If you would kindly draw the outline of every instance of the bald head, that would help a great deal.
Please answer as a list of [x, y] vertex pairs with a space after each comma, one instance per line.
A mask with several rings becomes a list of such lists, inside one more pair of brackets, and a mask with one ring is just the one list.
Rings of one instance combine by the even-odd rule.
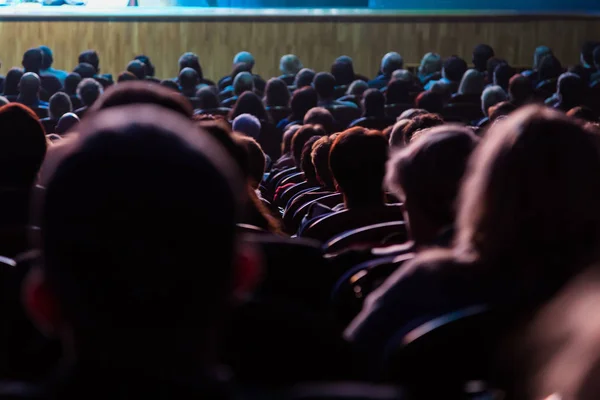
[[391, 76], [394, 71], [398, 70], [403, 68], [403, 59], [401, 55], [396, 52], [388, 52], [382, 59], [381, 66], [381, 70], [383, 74], [387, 76]]
[[304, 67], [297, 56], [293, 54], [288, 54], [281, 57], [280, 64], [280, 71], [285, 75], [295, 75]]
[[237, 74], [233, 82], [233, 87], [235, 95], [240, 95], [246, 91], [254, 91], [254, 80], [252, 75], [248, 72], [242, 72]]
[[138, 79], [144, 79], [146, 74], [146, 67], [144, 63], [138, 60], [133, 60], [128, 63], [126, 70], [131, 73]]
[[242, 51], [242, 52], [237, 53], [233, 60], [233, 65], [240, 63], [245, 63], [250, 65], [250, 69], [252, 69], [255, 63], [254, 57], [251, 53], [246, 51]]
[[39, 92], [41, 83], [39, 76], [35, 73], [31, 72], [26, 72], [21, 78], [19, 84], [19, 88], [20, 94], [24, 97], [28, 97], [37, 96]]

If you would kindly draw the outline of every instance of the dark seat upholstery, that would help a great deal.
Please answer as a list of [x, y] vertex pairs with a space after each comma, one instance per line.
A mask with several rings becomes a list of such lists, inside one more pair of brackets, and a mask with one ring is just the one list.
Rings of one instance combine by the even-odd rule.
[[341, 97], [338, 99], [339, 101], [352, 102], [358, 106], [360, 106], [361, 101], [360, 97], [355, 95], [349, 94], [350, 95], [345, 95]]
[[549, 79], [541, 82], [536, 86], [535, 91], [535, 97], [541, 100], [544, 100], [551, 96], [556, 92], [557, 86], [557, 78], [552, 78], [554, 79]]
[[276, 125], [282, 120], [291, 114], [291, 109], [288, 107], [278, 107], [272, 106], [274, 107], [268, 107], [266, 108], [267, 112], [271, 118], [272, 122]]
[[334, 118], [337, 122], [340, 129], [344, 129], [353, 121], [360, 118], [362, 111], [358, 108], [343, 106], [335, 105], [333, 106], [326, 107], [331, 113]]
[[40, 75], [41, 86], [43, 90], [40, 92], [40, 96], [43, 101], [48, 101], [51, 96], [58, 92], [62, 89], [62, 85], [57, 77], [53, 75], [45, 74]]
[[261, 129], [260, 134], [257, 140], [261, 146], [265, 154], [266, 154], [273, 160], [278, 160], [281, 156], [281, 145], [283, 136], [283, 132], [277, 129], [273, 122], [261, 120]]
[[334, 98], [338, 99], [339, 98], [345, 95], [348, 89], [348, 86], [346, 85], [339, 85], [341, 86], [336, 86], [334, 89]]
[[414, 107], [413, 104], [406, 103], [404, 104], [390, 104], [385, 106], [385, 110], [386, 114], [387, 115], [392, 118], [396, 118], [402, 114], [405, 111]]
[[260, 190], [265, 198], [271, 201], [275, 193], [276, 189], [284, 178], [295, 173], [298, 173], [299, 171], [297, 167], [292, 167], [279, 171], [275, 171], [270, 174], [264, 186], [264, 190]]
[[[294, 211], [289, 227], [286, 223], [286, 230], [290, 233], [296, 233], [302, 223], [303, 219], [307, 214], [312, 205], [317, 201], [321, 204], [330, 207], [334, 207], [338, 204], [343, 203], [343, 195], [340, 193], [330, 193], [323, 195], [326, 192], [321, 192], [323, 193], [307, 194], [308, 200]], [[312, 198], [312, 200], [308, 199]], [[285, 212], [284, 217], [285, 219]]]
[[476, 104], [467, 102], [461, 102], [457, 103], [450, 103], [445, 106], [442, 111], [442, 116], [445, 121], [452, 122], [463, 122], [469, 124], [473, 122], [473, 121], [477, 121], [484, 117], [480, 104]]
[[408, 233], [404, 221], [391, 221], [362, 227], [345, 232], [338, 235], [329, 240], [322, 246], [325, 253], [336, 253], [355, 246], [367, 246], [371, 247], [379, 245], [385, 245], [405, 243], [408, 239]]

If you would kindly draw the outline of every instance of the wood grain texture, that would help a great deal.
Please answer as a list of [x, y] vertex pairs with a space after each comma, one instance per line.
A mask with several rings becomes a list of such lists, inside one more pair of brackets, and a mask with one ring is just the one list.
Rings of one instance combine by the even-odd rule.
[[10, 67], [20, 65], [22, 54], [26, 49], [43, 44], [50, 46], [55, 52], [55, 68], [70, 70], [76, 65], [79, 52], [89, 48], [95, 48], [100, 54], [102, 72], [118, 74], [136, 54], [144, 53], [152, 58], [158, 77], [171, 77], [177, 74], [177, 59], [185, 50], [199, 54], [206, 78], [216, 79], [230, 72], [233, 55], [243, 49], [253, 53], [256, 59], [255, 72], [266, 77], [277, 76], [279, 59], [283, 54], [296, 53], [305, 65], [316, 70], [328, 70], [334, 59], [343, 54], [351, 56], [355, 61], [355, 71], [372, 77], [378, 70], [380, 59], [388, 51], [399, 51], [408, 63], [418, 63], [423, 54], [434, 50], [445, 56], [456, 54], [470, 61], [472, 48], [479, 43], [490, 43], [495, 49], [497, 55], [516, 65], [530, 65], [535, 47], [541, 44], [551, 46], [559, 58], [567, 65], [578, 62], [581, 43], [587, 39], [600, 39], [600, 24], [598, 19], [584, 18], [578, 19], [523, 21], [482, 21], [442, 20], [413, 22], [385, 20], [364, 20], [262, 21], [81, 21], [0, 21], [0, 56], [3, 75]]

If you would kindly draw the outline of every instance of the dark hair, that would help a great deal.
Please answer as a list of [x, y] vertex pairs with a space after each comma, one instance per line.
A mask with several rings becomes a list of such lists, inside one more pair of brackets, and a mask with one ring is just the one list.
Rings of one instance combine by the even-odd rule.
[[186, 67], [179, 72], [178, 78], [180, 86], [186, 95], [188, 90], [193, 90], [195, 95], [196, 87], [199, 82], [199, 78], [197, 73], [193, 68]]
[[42, 51], [43, 57], [42, 62], [41, 69], [45, 70], [50, 68], [52, 66], [53, 62], [53, 57], [52, 50], [47, 46], [42, 45], [38, 48]]
[[337, 86], [343, 86], [351, 84], [355, 79], [355, 75], [352, 62], [342, 61], [336, 60], [331, 67], [331, 73], [335, 80]]
[[313, 184], [318, 182], [315, 168], [312, 162], [312, 157], [311, 157], [313, 146], [321, 137], [317, 136], [312, 136], [304, 145], [301, 154], [301, 159], [300, 166], [303, 173], [304, 171], [304, 177], [307, 182]]
[[385, 97], [381, 91], [374, 89], [369, 89], [364, 92], [362, 98], [363, 116], [368, 117], [380, 117], [385, 116], [385, 105], [386, 101]]
[[23, 56], [22, 63], [25, 72], [33, 72], [39, 74], [42, 67], [43, 61], [43, 51], [39, 48], [31, 48], [26, 51]]
[[492, 84], [493, 80], [494, 72], [497, 66], [501, 64], [505, 64], [508, 63], [504, 60], [499, 58], [494, 57], [487, 59], [486, 70], [488, 83]]
[[82, 80], [79, 84], [77, 88], [77, 96], [81, 101], [84, 106], [92, 106], [100, 96], [102, 94], [103, 90], [102, 86], [96, 81], [92, 78], [87, 78]]
[[186, 52], [180, 57], [178, 62], [179, 66], [179, 72], [185, 68], [192, 68], [197, 72], [199, 80], [203, 80], [203, 73], [198, 56], [195, 54], [190, 52]]
[[325, 99], [333, 98], [335, 89], [336, 82], [334, 77], [331, 73], [321, 72], [316, 74], [313, 80], [313, 85], [318, 94], [320, 98]]
[[553, 55], [549, 54], [544, 57], [541, 61], [538, 70], [538, 82], [542, 82], [546, 80], [558, 78], [563, 72], [563, 68], [559, 60]]
[[138, 60], [133, 60], [128, 63], [126, 70], [130, 72], [140, 80], [145, 78], [146, 76], [146, 69], [144, 63]]
[[313, 81], [315, 76], [315, 72], [313, 70], [306, 68], [304, 68], [300, 70], [296, 76], [295, 81], [295, 85], [298, 89], [309, 86], [311, 85]]
[[467, 63], [461, 58], [456, 56], [452, 56], [444, 61], [443, 68], [444, 74], [446, 78], [453, 82], [460, 82], [464, 74], [468, 68]]
[[415, 100], [415, 104], [417, 109], [423, 109], [431, 113], [441, 114], [444, 106], [444, 98], [443, 94], [433, 91], [426, 91], [419, 94]]
[[2, 145], [0, 149], [0, 186], [6, 188], [30, 188], [34, 183], [45, 156], [47, 147], [44, 129], [35, 113], [27, 107], [18, 103], [11, 103], [0, 108], [0, 141]]
[[161, 87], [162, 86], [168, 88], [179, 93], [180, 91], [179, 85], [177, 83], [170, 79], [165, 79], [160, 82]]
[[253, 115], [257, 118], [262, 121], [268, 121], [268, 116], [264, 106], [259, 96], [252, 92], [246, 91], [240, 95], [230, 113], [229, 118], [231, 120], [242, 114], [249, 114]]
[[109, 87], [103, 95], [94, 104], [89, 111], [98, 111], [110, 108], [133, 104], [150, 104], [171, 110], [189, 118], [193, 115], [193, 109], [189, 101], [184, 97], [164, 86], [148, 82], [134, 81], [123, 83]]
[[50, 97], [49, 102], [49, 118], [57, 120], [65, 114], [72, 111], [72, 105], [71, 100], [68, 94], [62, 92], [58, 92]]
[[73, 72], [78, 74], [82, 79], [91, 78], [95, 77], [96, 71], [92, 65], [88, 63], [80, 63], [74, 68]]
[[567, 116], [581, 120], [589, 122], [598, 122], [598, 114], [593, 110], [587, 107], [583, 106], [578, 106], [573, 108], [567, 112]]
[[498, 119], [499, 117], [508, 115], [517, 109], [516, 105], [509, 101], [502, 101], [490, 107], [488, 112], [489, 114], [489, 120], [492, 122]]
[[[98, 53], [94, 50], [87, 50], [79, 54], [78, 61], [79, 64], [86, 63], [90, 65], [94, 68], [94, 74], [97, 74], [99, 71], [99, 58]], [[83, 75], [82, 78], [86, 78]]]
[[363, 128], [354, 127], [337, 135], [331, 148], [329, 161], [332, 174], [342, 193], [353, 203], [360, 203], [374, 200], [378, 197], [382, 202], [383, 184], [388, 156], [388, 143], [385, 137], [379, 133], [372, 133]]
[[265, 170], [266, 162], [266, 157], [260, 145], [256, 141], [256, 140], [248, 136], [234, 133], [233, 136], [236, 143], [244, 148], [247, 153], [248, 167], [249, 178], [251, 181], [251, 185], [253, 189], [257, 189], [262, 181]]
[[5, 79], [4, 84], [4, 95], [19, 95], [19, 83], [21, 79], [24, 74], [23, 70], [16, 68], [11, 68], [8, 72]]
[[288, 88], [285, 82], [278, 78], [272, 78], [268, 80], [265, 89], [265, 103], [267, 107], [277, 106], [282, 107], [287, 107], [290, 102], [290, 93]]
[[334, 189], [334, 184], [333, 177], [329, 168], [329, 155], [333, 140], [331, 136], [323, 136], [315, 142], [312, 148], [311, 158], [318, 179], [325, 188], [330, 189]]
[[309, 110], [317, 106], [318, 102], [318, 96], [315, 89], [309, 86], [297, 90], [293, 93], [292, 98], [290, 102], [290, 107], [292, 112], [291, 115], [288, 119], [290, 121], [302, 121]]
[[118, 75], [117, 80], [118, 83], [129, 81], [134, 81], [139, 79], [132, 73], [127, 71], [124, 71]]
[[581, 53], [584, 62], [593, 67], [594, 65], [594, 54], [593, 56], [594, 51], [600, 44], [600, 42], [596, 41], [585, 41], [582, 46]]
[[516, 70], [507, 64], [504, 63], [497, 66], [494, 71], [494, 84], [502, 87], [505, 92], [509, 91], [508, 90], [510, 78], [516, 73]]
[[486, 44], [479, 44], [474, 48], [473, 53], [473, 59], [472, 61], [476, 69], [481, 72], [485, 72], [487, 67], [487, 63], [489, 59], [495, 56], [494, 51], [492, 47]]
[[411, 119], [411, 120], [402, 130], [402, 136], [404, 139], [404, 144], [407, 145], [411, 142], [412, 136], [417, 132], [426, 129], [442, 125], [445, 124], [443, 120], [439, 115], [435, 114], [422, 114], [424, 115], [419, 115]]
[[154, 77], [155, 75], [155, 68], [152, 63], [149, 57], [145, 55], [142, 54], [135, 57], [134, 59], [140, 61], [144, 64], [145, 68], [145, 76]]
[[582, 101], [582, 97], [585, 89], [585, 85], [583, 80], [577, 75], [572, 73], [564, 73], [559, 77], [557, 85], [557, 92], [561, 99], [561, 103], [571, 104], [572, 106], [580, 105]]
[[219, 102], [217, 94], [215, 94], [214, 90], [209, 87], [203, 87], [196, 92], [196, 96], [198, 104], [198, 109], [203, 110], [214, 109], [219, 108]]
[[291, 150], [292, 154], [295, 164], [299, 167], [301, 166], [302, 156], [304, 146], [310, 138], [314, 136], [321, 137], [326, 135], [326, 132], [322, 128], [318, 126], [308, 125], [303, 125], [300, 129], [296, 131], [292, 138], [291, 146]]
[[291, 153], [291, 145], [294, 134], [301, 128], [301, 125], [294, 125], [291, 127], [286, 129], [283, 135], [282, 142], [281, 150], [282, 155], [292, 154]]
[[534, 92], [531, 80], [527, 77], [520, 74], [517, 74], [512, 77], [509, 82], [508, 88], [508, 92], [511, 100], [515, 105], [519, 106], [523, 105], [532, 99]]
[[71, 96], [77, 95], [76, 94], [76, 90], [78, 85], [81, 81], [82, 79], [80, 75], [74, 72], [71, 72], [66, 76], [64, 86], [65, 92]]
[[240, 63], [235, 63], [232, 68], [231, 77], [233, 81], [237, 75], [242, 72], [249, 72], [251, 75], [252, 66], [251, 64], [244, 62], [238, 62]]
[[334, 132], [336, 124], [334, 119], [331, 113], [327, 109], [320, 107], [315, 107], [308, 111], [304, 118], [303, 123], [313, 125], [320, 125], [325, 130], [327, 134], [331, 134]]
[[405, 104], [412, 103], [410, 96], [410, 90], [412, 87], [412, 82], [401, 80], [391, 80], [388, 85], [385, 96], [386, 96], [386, 104]]
[[[236, 221], [244, 189], [233, 162], [217, 142], [187, 119], [170, 111], [149, 105], [135, 105], [106, 111], [86, 118], [80, 127], [80, 145], [59, 164], [47, 187], [42, 222], [43, 269], [48, 283], [56, 295], [62, 316], [68, 320], [78, 344], [87, 340], [134, 342], [139, 332], [168, 336], [167, 332], [209, 330], [206, 325], [220, 318], [230, 298], [232, 287]], [[218, 255], [217, 265], [196, 264], [198, 252]], [[200, 242], [187, 231], [191, 225], [205, 234]], [[209, 286], [197, 291], [197, 283], [204, 278], [211, 282]], [[166, 269], [179, 266], [178, 273], [165, 274]], [[185, 268], [194, 263], [197, 268]]]

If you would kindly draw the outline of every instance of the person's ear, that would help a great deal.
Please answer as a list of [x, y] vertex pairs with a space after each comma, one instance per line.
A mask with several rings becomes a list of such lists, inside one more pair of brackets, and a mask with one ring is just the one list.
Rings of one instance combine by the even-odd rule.
[[262, 258], [258, 250], [255, 246], [248, 242], [240, 241], [237, 246], [234, 262], [234, 276], [233, 295], [235, 299], [240, 300], [248, 298], [254, 291], [261, 281], [263, 271], [262, 268]]
[[38, 268], [33, 268], [29, 273], [24, 282], [22, 291], [24, 305], [32, 322], [45, 334], [51, 335], [58, 331], [64, 322], [61, 316], [57, 300], [50, 289], [45, 279], [43, 272]]

